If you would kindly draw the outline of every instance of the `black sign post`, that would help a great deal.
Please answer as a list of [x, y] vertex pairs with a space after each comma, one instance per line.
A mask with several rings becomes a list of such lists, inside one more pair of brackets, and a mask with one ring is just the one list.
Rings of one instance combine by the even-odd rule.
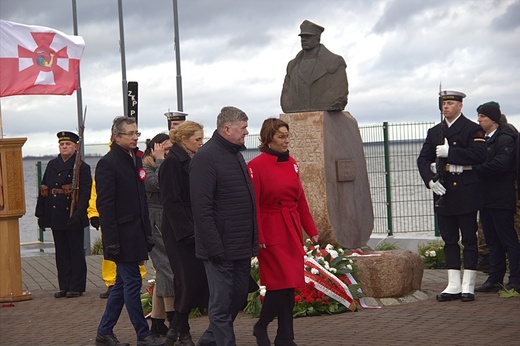
[[136, 120], [136, 124], [138, 121], [138, 82], [134, 82], [130, 81], [132, 82], [128, 82], [128, 96], [127, 100], [128, 104], [128, 116], [130, 117], [134, 117]]

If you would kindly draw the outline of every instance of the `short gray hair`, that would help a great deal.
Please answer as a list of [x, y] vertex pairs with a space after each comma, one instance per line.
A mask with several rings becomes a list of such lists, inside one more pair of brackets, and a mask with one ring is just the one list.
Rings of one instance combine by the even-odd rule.
[[248, 121], [248, 117], [245, 112], [238, 108], [231, 106], [224, 106], [217, 117], [217, 130], [219, 131], [223, 129], [225, 125], [229, 124], [233, 124], [237, 122], [244, 121]]
[[118, 135], [124, 132], [123, 126], [126, 125], [136, 124], [136, 120], [132, 117], [119, 116], [115, 118], [114, 117], [113, 124], [111, 130], [112, 136], [114, 135]]

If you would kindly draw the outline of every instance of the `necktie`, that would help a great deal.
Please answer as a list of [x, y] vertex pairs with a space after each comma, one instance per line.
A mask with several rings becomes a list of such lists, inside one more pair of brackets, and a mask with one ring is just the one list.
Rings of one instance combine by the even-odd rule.
[[485, 136], [485, 141], [487, 142], [489, 140], [490, 136], [486, 135]]

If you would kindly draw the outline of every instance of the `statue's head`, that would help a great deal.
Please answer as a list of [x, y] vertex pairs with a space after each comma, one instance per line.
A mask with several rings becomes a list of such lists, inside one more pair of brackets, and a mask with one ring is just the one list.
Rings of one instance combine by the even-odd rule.
[[300, 26], [300, 33], [302, 49], [306, 50], [310, 50], [316, 47], [320, 42], [321, 34], [324, 30], [324, 28], [314, 23], [307, 20], [304, 20]]

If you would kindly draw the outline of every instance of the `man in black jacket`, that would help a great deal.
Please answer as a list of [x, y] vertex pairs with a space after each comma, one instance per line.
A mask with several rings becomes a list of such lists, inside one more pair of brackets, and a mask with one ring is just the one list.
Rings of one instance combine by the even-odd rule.
[[[440, 302], [456, 300], [460, 299], [465, 302], [474, 300], [474, 290], [478, 258], [477, 237], [477, 211], [480, 206], [480, 196], [478, 178], [472, 167], [484, 162], [486, 155], [486, 146], [482, 128], [462, 114], [462, 100], [466, 95], [462, 92], [450, 90], [443, 90], [440, 95], [442, 101], [443, 123], [438, 124], [429, 130], [417, 161], [420, 174], [426, 186], [433, 191], [435, 201], [444, 196], [444, 206], [435, 206], [434, 210], [437, 216], [441, 236], [445, 244], [444, 249], [448, 274], [448, 286], [435, 298]], [[436, 162], [436, 158], [441, 158], [447, 161], [444, 183], [435, 178], [436, 171], [430, 167]], [[459, 229], [462, 236], [464, 270], [463, 279], [461, 285], [461, 262], [459, 240]], [[439, 142], [441, 126], [444, 127], [444, 144]]]
[[245, 149], [244, 143], [247, 133], [248, 117], [242, 110], [229, 106], [223, 108], [217, 118], [217, 128], [212, 137], [192, 158], [190, 166], [190, 190], [195, 232], [196, 256], [204, 261], [210, 294], [208, 308], [210, 325], [199, 340], [198, 345], [203, 346], [209, 345], [228, 346], [236, 345], [233, 322], [247, 297], [252, 257], [257, 255], [258, 247], [258, 236], [256, 218], [254, 192], [241, 151]]
[[144, 182], [146, 175], [141, 159], [137, 155], [137, 142], [140, 135], [134, 118], [124, 117], [115, 117], [112, 128], [112, 144], [111, 149], [104, 157], [100, 159], [96, 167], [96, 174], [97, 208], [99, 212], [100, 227], [103, 231], [102, 238], [104, 258], [116, 262], [116, 282], [108, 298], [105, 311], [98, 327], [96, 339], [96, 345], [100, 346], [127, 345], [119, 342], [113, 333], [113, 329], [117, 322], [124, 305], [125, 305], [137, 335], [137, 346], [144, 346], [164, 345], [164, 341], [155, 338], [151, 333], [147, 322], [144, 316], [140, 298], [140, 292], [142, 283], [139, 268], [139, 263], [148, 259], [148, 253], [154, 246], [149, 218]]
[[56, 255], [56, 264], [60, 291], [54, 294], [55, 298], [67, 297], [71, 298], [80, 296], [85, 292], [87, 271], [84, 247], [84, 228], [88, 226], [87, 209], [92, 181], [90, 166], [82, 161], [79, 172], [79, 188], [76, 209], [70, 217], [72, 186], [79, 137], [76, 133], [65, 131], [57, 132], [60, 156], [49, 161], [44, 174], [37, 201], [35, 215], [38, 219], [38, 225], [42, 228], [51, 227], [53, 235]]
[[490, 252], [490, 268], [487, 280], [481, 286], [476, 288], [475, 292], [496, 292], [501, 289], [506, 271], [506, 254], [509, 261], [509, 281], [505, 288], [520, 291], [520, 245], [517, 234], [514, 228], [514, 216], [516, 205], [515, 186], [516, 164], [516, 139], [518, 135], [511, 127], [499, 124], [501, 114], [500, 109], [496, 104], [487, 103], [477, 107], [478, 121], [486, 133], [487, 154], [486, 163], [474, 167], [480, 179], [480, 189], [483, 203], [480, 212], [480, 217], [487, 246]]

